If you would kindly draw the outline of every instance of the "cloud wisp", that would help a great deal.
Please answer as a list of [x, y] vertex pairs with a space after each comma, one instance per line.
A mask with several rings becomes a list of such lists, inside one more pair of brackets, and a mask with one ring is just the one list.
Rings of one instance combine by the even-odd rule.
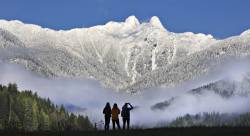
[[[184, 115], [188, 113], [193, 114], [205, 112], [237, 113], [249, 112], [250, 99], [249, 96], [235, 96], [228, 98], [224, 98], [212, 91], [206, 91], [199, 95], [195, 95], [187, 93], [188, 89], [186, 89], [201, 83], [201, 81], [198, 82], [192, 81], [181, 87], [169, 88], [164, 88], [166, 87], [148, 89], [137, 95], [132, 95], [120, 92], [119, 93], [107, 88], [103, 88], [97, 81], [86, 79], [68, 79], [64, 78], [48, 79], [35, 74], [18, 65], [0, 63], [0, 84], [17, 83], [20, 90], [31, 90], [37, 92], [40, 97], [48, 97], [57, 104], [71, 104], [79, 107], [86, 108], [86, 110], [83, 114], [87, 114], [94, 123], [103, 119], [102, 110], [106, 102], [110, 102], [112, 104], [116, 102], [120, 107], [126, 102], [130, 102], [137, 107], [131, 114], [131, 124], [139, 126], [152, 127], [163, 121], [170, 121], [176, 118], [176, 117]], [[176, 98], [165, 110], [152, 110], [152, 105], [172, 98]], [[231, 69], [236, 71], [241, 70], [242, 72], [241, 66]], [[238, 75], [237, 80], [241, 79]], [[231, 76], [229, 77], [235, 78], [235, 76]], [[206, 81], [210, 81], [208, 78]]]

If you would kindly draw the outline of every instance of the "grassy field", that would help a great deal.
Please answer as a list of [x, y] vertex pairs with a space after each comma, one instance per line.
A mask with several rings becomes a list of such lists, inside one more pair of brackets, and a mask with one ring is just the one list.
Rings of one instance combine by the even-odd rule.
[[146, 129], [144, 130], [140, 129], [125, 131], [112, 131], [108, 132], [100, 131], [94, 131], [74, 132], [34, 132], [30, 133], [26, 132], [27, 133], [21, 132], [12, 132], [14, 131], [8, 132], [0, 132], [0, 136], [107, 136], [105, 135], [112, 136], [250, 136], [250, 127], [239, 127], [235, 128], [229, 127], [219, 127], [221, 128], [215, 127], [209, 127], [211, 128], [203, 127], [195, 127], [191, 128], [168, 128], [150, 129]]

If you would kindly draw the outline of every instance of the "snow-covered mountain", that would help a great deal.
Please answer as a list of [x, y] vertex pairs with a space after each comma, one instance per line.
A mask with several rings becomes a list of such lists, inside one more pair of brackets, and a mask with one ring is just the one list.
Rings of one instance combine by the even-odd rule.
[[165, 86], [171, 86], [209, 74], [215, 67], [220, 65], [230, 58], [236, 58], [238, 59], [250, 57], [250, 30], [243, 32], [241, 35], [222, 40], [217, 40], [210, 35], [200, 34], [195, 34], [190, 32], [182, 33], [173, 33], [164, 28], [158, 17], [152, 17], [149, 22], [142, 22], [141, 24], [135, 16], [130, 16], [123, 22], [109, 22], [105, 25], [101, 25], [88, 28], [78, 28], [70, 30], [61, 30], [57, 31], [30, 24], [25, 24], [19, 21], [12, 21], [0, 20], [0, 61], [15, 63], [23, 65], [27, 68], [40, 74], [52, 78], [58, 77], [83, 78], [92, 78], [98, 80], [105, 86], [118, 90], [136, 91], [151, 87], [164, 85]]

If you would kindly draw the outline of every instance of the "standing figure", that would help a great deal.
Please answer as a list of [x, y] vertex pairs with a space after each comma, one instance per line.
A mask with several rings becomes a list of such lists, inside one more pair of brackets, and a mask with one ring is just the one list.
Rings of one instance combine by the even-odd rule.
[[104, 107], [103, 112], [105, 119], [105, 126], [104, 127], [105, 131], [109, 131], [109, 127], [111, 115], [111, 107], [109, 103], [107, 101], [105, 108]]
[[122, 112], [121, 116], [123, 117], [123, 128], [124, 130], [127, 123], [127, 129], [131, 128], [130, 127], [130, 110], [134, 109], [133, 108], [133, 106], [129, 103], [125, 103], [123, 107], [122, 108]]
[[119, 119], [120, 109], [119, 109], [117, 104], [115, 103], [113, 106], [112, 110], [111, 113], [112, 111], [112, 116], [113, 130], [117, 129], [115, 127], [115, 123], [117, 126], [119, 130], [120, 128]]

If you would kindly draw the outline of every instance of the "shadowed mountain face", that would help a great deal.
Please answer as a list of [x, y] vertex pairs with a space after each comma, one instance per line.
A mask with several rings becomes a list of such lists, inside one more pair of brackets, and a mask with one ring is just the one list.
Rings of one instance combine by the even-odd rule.
[[152, 110], [165, 110], [168, 106], [172, 105], [171, 104], [175, 99], [173, 96], [172, 98], [163, 102], [161, 102], [157, 103], [152, 106], [151, 107]]
[[15, 63], [23, 65], [28, 69], [50, 78], [60, 77], [81, 78], [90, 78], [98, 80], [105, 86], [116, 90], [132, 92], [137, 92], [146, 88], [161, 86], [175, 86], [186, 81], [193, 80], [207, 75], [225, 62], [232, 59], [245, 59], [249, 57], [250, 53], [250, 31], [246, 31], [240, 35], [223, 40], [217, 40], [210, 35], [198, 34], [194, 34], [190, 32], [182, 33], [174, 33], [169, 31], [163, 27], [158, 17], [152, 17], [150, 21], [141, 23], [134, 16], [130, 16], [123, 22], [109, 22], [105, 25], [88, 28], [80, 28], [64, 31], [57, 31], [30, 24], [25, 24], [19, 21], [10, 21], [0, 20], [0, 62], [6, 62]]

